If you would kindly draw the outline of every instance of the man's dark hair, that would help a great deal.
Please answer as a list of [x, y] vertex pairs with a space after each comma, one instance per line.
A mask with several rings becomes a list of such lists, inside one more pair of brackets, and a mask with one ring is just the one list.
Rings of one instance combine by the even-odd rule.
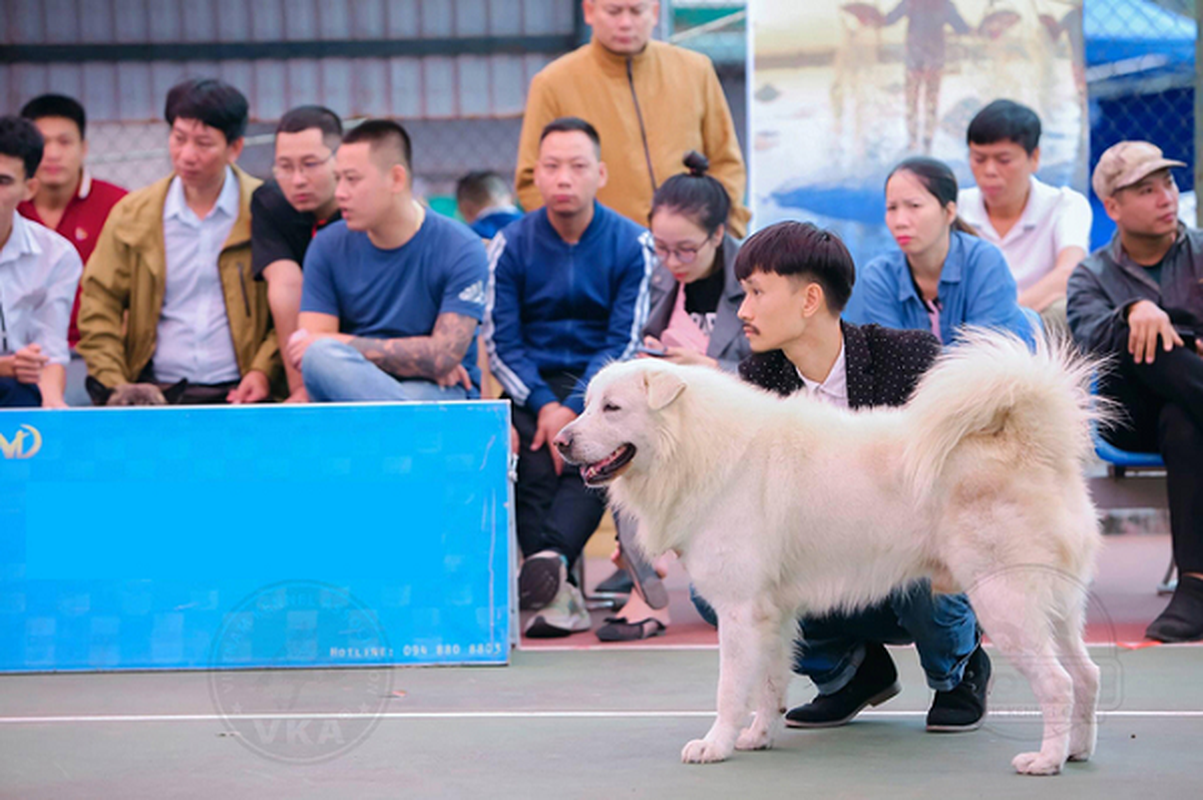
[[600, 137], [597, 131], [589, 122], [577, 117], [561, 117], [547, 124], [543, 129], [540, 136], [540, 145], [548, 135], [558, 132], [581, 132], [586, 134], [592, 141], [600, 158]]
[[290, 110], [281, 117], [276, 129], [276, 134], [285, 133], [298, 133], [311, 129], [319, 129], [323, 140], [333, 151], [342, 139], [344, 131], [340, 118], [331, 110], [321, 105], [303, 105]]
[[1022, 147], [1030, 156], [1038, 146], [1042, 129], [1039, 117], [1031, 108], [1006, 99], [999, 99], [989, 104], [976, 114], [967, 128], [967, 140], [969, 144], [988, 145], [1010, 140]]
[[172, 126], [177, 118], [193, 119], [222, 132], [228, 145], [245, 136], [249, 109], [247, 99], [239, 90], [219, 79], [201, 78], [186, 80], [173, 86], [168, 93], [165, 106], [165, 119]]
[[44, 147], [44, 140], [40, 132], [30, 120], [22, 117], [9, 115], [0, 117], [0, 155], [16, 158], [22, 161], [26, 179], [32, 178], [36, 173], [42, 159]]
[[371, 151], [375, 152], [384, 147], [389, 147], [395, 150], [402, 160], [402, 164], [412, 176], [412, 145], [409, 135], [401, 125], [395, 121], [383, 119], [368, 119], [345, 133], [342, 140], [343, 144], [369, 143]]
[[21, 109], [20, 116], [34, 122], [44, 118], [52, 117], [68, 119], [75, 123], [79, 131], [81, 140], [85, 137], [86, 125], [86, 114], [82, 105], [75, 99], [64, 95], [51, 93], [38, 96], [27, 102]]
[[486, 170], [470, 172], [459, 179], [456, 184], [455, 195], [457, 202], [467, 202], [484, 207], [497, 199], [504, 199], [510, 196], [510, 187], [504, 178], [495, 172]]
[[772, 273], [789, 277], [803, 277], [819, 284], [823, 290], [828, 310], [837, 313], [843, 310], [851, 294], [855, 279], [855, 266], [848, 249], [836, 234], [809, 223], [785, 221], [764, 228], [747, 239], [739, 250], [734, 267], [735, 275], [741, 282], [756, 272]]

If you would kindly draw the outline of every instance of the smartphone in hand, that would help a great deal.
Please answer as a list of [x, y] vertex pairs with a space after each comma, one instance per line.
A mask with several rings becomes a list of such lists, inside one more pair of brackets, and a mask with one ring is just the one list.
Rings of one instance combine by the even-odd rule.
[[659, 349], [651, 348], [641, 345], [636, 348], [637, 353], [653, 357], [668, 357], [668, 352], [664, 349]]

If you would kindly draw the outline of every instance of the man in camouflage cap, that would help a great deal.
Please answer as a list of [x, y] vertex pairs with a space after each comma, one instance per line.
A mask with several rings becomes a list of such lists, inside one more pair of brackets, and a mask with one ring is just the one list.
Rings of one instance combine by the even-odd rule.
[[1123, 420], [1102, 435], [1121, 450], [1158, 451], [1165, 461], [1174, 555], [1180, 578], [1168, 607], [1148, 626], [1146, 637], [1164, 642], [1203, 639], [1203, 360], [1197, 335], [1203, 332], [1203, 233], [1178, 221], [1179, 193], [1171, 169], [1187, 166], [1182, 162], [1166, 158], [1159, 148], [1147, 142], [1131, 141], [1117, 144], [1104, 152], [1093, 174], [1092, 185], [1118, 230], [1110, 243], [1085, 259], [1072, 273], [1068, 288], [1068, 322], [1077, 343], [1083, 349], [1113, 358], [1114, 368], [1099, 377], [1099, 391], [1122, 406]]

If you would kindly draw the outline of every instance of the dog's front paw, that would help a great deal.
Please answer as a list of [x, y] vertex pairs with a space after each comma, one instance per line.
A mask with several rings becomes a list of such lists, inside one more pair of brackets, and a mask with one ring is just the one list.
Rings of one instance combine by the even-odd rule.
[[741, 731], [734, 748], [741, 751], [762, 750], [771, 749], [773, 745], [773, 738], [770, 730], [766, 727], [754, 724]]
[[683, 763], [712, 763], [726, 760], [731, 755], [731, 749], [722, 747], [715, 742], [705, 739], [697, 739], [686, 744], [682, 751], [681, 757]]
[[1021, 774], [1032, 775], [1054, 775], [1059, 774], [1063, 762], [1061, 758], [1046, 755], [1041, 752], [1020, 753], [1013, 759], [1012, 764], [1016, 771]]

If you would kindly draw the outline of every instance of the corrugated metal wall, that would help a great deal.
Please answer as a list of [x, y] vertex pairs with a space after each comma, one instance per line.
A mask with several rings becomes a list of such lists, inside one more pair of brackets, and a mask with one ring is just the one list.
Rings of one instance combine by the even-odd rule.
[[[216, 75], [241, 88], [249, 99], [253, 119], [274, 120], [290, 107], [304, 103], [323, 103], [344, 116], [387, 115], [410, 119], [446, 119], [520, 116], [530, 79], [554, 54], [481, 54], [237, 61], [36, 63], [0, 64], [0, 96], [6, 109], [14, 109], [31, 97], [51, 89], [83, 98], [91, 118], [99, 122], [160, 119], [166, 89], [187, 76]], [[361, 41], [572, 35], [575, 0], [0, 0], [0, 42], [11, 45], [68, 45], [97, 44]]]

